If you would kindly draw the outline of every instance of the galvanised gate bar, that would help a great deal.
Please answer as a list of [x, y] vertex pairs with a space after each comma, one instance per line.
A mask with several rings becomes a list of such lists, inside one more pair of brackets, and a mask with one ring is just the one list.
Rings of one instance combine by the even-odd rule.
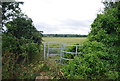
[[[58, 61], [61, 63], [63, 63], [63, 61], [71, 60], [73, 59], [65, 58], [65, 54], [79, 55], [78, 54], [78, 47], [82, 45], [77, 45], [70, 43], [64, 43], [50, 42], [45, 42], [44, 45], [44, 60], [48, 60], [46, 59]], [[75, 49], [75, 51], [73, 52], [66, 50], [72, 47], [76, 48]]]

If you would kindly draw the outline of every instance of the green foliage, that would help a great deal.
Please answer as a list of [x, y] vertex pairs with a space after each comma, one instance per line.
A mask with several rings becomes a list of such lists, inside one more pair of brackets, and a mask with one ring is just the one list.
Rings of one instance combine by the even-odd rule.
[[[105, 44], [109, 46], [111, 45], [111, 46], [115, 45], [113, 46], [118, 46], [120, 45], [119, 40], [120, 42], [120, 26], [119, 21], [120, 23], [120, 19], [119, 15], [120, 17], [120, 12], [119, 7], [114, 7], [116, 8], [110, 8], [105, 11], [104, 14], [98, 14], [96, 19], [94, 21], [92, 25], [91, 26], [91, 32], [89, 33], [89, 37], [88, 35], [90, 41], [91, 41], [95, 40], [99, 42], [103, 42]], [[116, 5], [120, 4], [120, 2], [117, 3], [119, 4], [113, 4]]]
[[18, 17], [15, 19], [12, 20], [14, 21], [11, 21], [5, 24], [7, 28], [7, 32], [5, 33], [10, 34], [11, 34], [17, 38], [20, 39], [21, 37], [25, 37], [23, 38], [34, 40], [35, 43], [41, 43], [41, 39], [42, 41], [41, 37], [41, 33], [38, 31], [37, 30], [32, 24], [32, 20], [29, 18], [24, 17], [20, 18], [22, 17]]
[[[6, 51], [16, 51], [18, 47], [17, 46], [18, 42], [16, 38], [15, 37], [11, 35], [7, 35], [3, 34], [2, 37], [3, 42], [2, 46], [3, 50], [2, 48], [3, 53]], [[16, 41], [16, 42], [15, 43], [15, 41]]]
[[41, 33], [34, 27], [32, 23], [32, 19], [29, 18], [21, 12], [21, 8], [20, 10], [19, 5], [21, 3], [13, 2], [9, 2], [7, 3], [2, 3], [5, 5], [2, 5], [3, 9], [3, 17], [2, 24], [7, 28], [6, 32], [4, 29], [3, 34], [3, 40], [2, 38], [3, 43], [2, 47], [3, 65], [3, 76], [2, 74], [3, 79], [31, 79], [35, 78], [36, 74], [33, 72], [39, 70], [37, 69], [31, 71], [32, 66], [28, 66], [31, 64], [33, 65], [35, 64], [36, 66], [33, 67], [39, 67], [33, 62], [39, 61], [37, 60], [39, 59], [40, 61], [41, 54], [40, 56], [42, 40]]
[[[88, 38], [89, 40], [84, 43], [79, 49], [79, 51], [80, 51], [78, 56], [74, 56], [74, 59], [68, 62], [68, 64], [64, 66], [63, 67], [62, 69], [64, 73], [64, 76], [68, 79], [108, 79], [115, 80], [119, 79], [120, 69], [120, 59], [119, 61], [120, 53], [120, 23], [119, 25], [120, 19], [120, 2], [115, 2], [117, 3], [106, 3], [105, 2], [106, 6], [104, 13], [100, 14], [97, 15], [97, 18], [96, 18], [91, 26], [91, 31], [88, 36]], [[72, 48], [73, 50], [75, 49], [73, 48]]]
[[38, 73], [38, 72], [41, 68], [42, 70], [43, 65], [41, 64], [44, 64], [39, 61], [35, 61], [34, 63], [26, 64], [15, 64], [16, 61], [17, 63], [18, 57], [14, 57], [16, 56], [12, 53], [7, 52], [5, 53], [4, 52], [3, 63], [2, 69], [3, 67], [2, 72], [2, 76], [3, 80], [6, 79], [22, 79], [20, 80], [25, 79], [27, 79], [34, 80], [36, 76], [40, 75]]
[[[13, 78], [15, 79], [20, 79], [23, 80], [21, 79], [33, 80], [37, 77], [36, 76], [40, 75], [38, 72], [43, 66], [41, 62], [36, 61], [36, 62], [28, 64], [29, 65], [16, 65], [16, 68], [13, 70], [17, 71], [14, 73], [15, 75]], [[16, 78], [14, 77], [16, 76]]]
[[[32, 40], [23, 38], [19, 39], [16, 38], [11, 36], [6, 36], [4, 33], [3, 36], [4, 34], [3, 39], [3, 51], [2, 49], [3, 55], [2, 53], [3, 59], [3, 79], [8, 79], [12, 78], [11, 79], [15, 78], [15, 77], [16, 71], [17, 73], [20, 69], [20, 73], [23, 73], [24, 71], [26, 69], [22, 69], [20, 65], [22, 65], [26, 67], [27, 68], [29, 68], [25, 66], [29, 64], [30, 64], [36, 61], [36, 57], [40, 59], [38, 60], [42, 59], [40, 58], [41, 56], [39, 50], [41, 50], [37, 47], [39, 46], [38, 44], [33, 42]], [[31, 76], [27, 75], [26, 76], [22, 74], [23, 75], [20, 75], [16, 76], [17, 79], [21, 79], [24, 78], [25, 80], [25, 77], [30, 79], [30, 77]], [[26, 71], [26, 73], [29, 73], [29, 71]], [[29, 69], [30, 71], [32, 70], [30, 69]], [[23, 72], [21, 71], [23, 70]], [[31, 75], [33, 75], [32, 73]]]
[[58, 63], [54, 61], [51, 60], [45, 61], [43, 66], [41, 70], [39, 71], [46, 72], [46, 74], [51, 80], [49, 81], [53, 80], [51, 81], [55, 80], [58, 81], [60, 79], [64, 79], [63, 73], [62, 73], [60, 69], [61, 69], [61, 65]]
[[[69, 61], [68, 65], [63, 66], [63, 70], [64, 74], [66, 77], [66, 78], [71, 79], [117, 79], [118, 77], [118, 73], [116, 70], [117, 63], [116, 65], [115, 58], [118, 56], [113, 55], [109, 55], [107, 49], [104, 44], [103, 44], [99, 42], [94, 41], [92, 42], [86, 42], [83, 46], [79, 48], [81, 51], [78, 56], [75, 56], [73, 60]], [[108, 72], [111, 72], [112, 74], [108, 74]], [[113, 74], [115, 75], [113, 77], [112, 73]]]
[[11, 20], [12, 19], [16, 18], [16, 17], [24, 15], [21, 13], [21, 9], [19, 7], [20, 4], [23, 4], [23, 2], [2, 2], [2, 21], [3, 25], [7, 22]]
[[39, 55], [39, 49], [37, 47], [38, 45], [34, 43], [27, 43], [29, 44], [25, 44], [21, 46], [20, 47], [22, 54], [21, 52], [21, 56], [26, 57], [29, 62], [32, 62], [32, 59], [33, 61], [35, 57], [38, 53]]
[[[76, 54], [75, 54], [74, 53], [76, 53], [76, 48], [76, 46], [66, 46], [66, 47], [65, 51], [69, 52], [73, 52], [73, 53], [74, 54], [67, 53], [66, 54], [65, 52], [63, 57], [69, 59], [73, 59], [75, 55], [76, 56]], [[81, 50], [77, 49], [77, 52], [81, 52], [79, 51]], [[79, 45], [80, 44], [73, 44], [75, 45]], [[78, 46], [77, 47], [78, 49], [80, 47]]]
[[3, 70], [2, 68], [2, 77], [5, 79], [9, 79], [7, 78], [12, 79], [13, 77], [14, 66], [17, 59], [17, 57], [14, 57], [16, 56], [12, 53], [7, 52], [5, 53], [4, 54], [2, 58], [2, 64], [3, 62], [2, 66]]
[[119, 25], [120, 21], [120, 2], [115, 2], [117, 3], [105, 3], [107, 4], [106, 7], [106, 8], [103, 14], [99, 14], [91, 26], [91, 31], [88, 36], [88, 37], [90, 41], [95, 41], [93, 40], [100, 42], [101, 42], [106, 45], [107, 49], [108, 49], [108, 53], [111, 55], [115, 55], [119, 56], [115, 59], [119, 62], [117, 62], [118, 66], [117, 65], [118, 69], [120, 67], [119, 65], [120, 59], [119, 61], [120, 53], [120, 49], [119, 51], [120, 47], [120, 23]]

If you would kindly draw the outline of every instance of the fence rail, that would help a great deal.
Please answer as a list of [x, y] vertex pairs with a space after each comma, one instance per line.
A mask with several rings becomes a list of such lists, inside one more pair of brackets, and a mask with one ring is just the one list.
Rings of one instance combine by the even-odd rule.
[[[48, 59], [53, 60], [59, 60], [61, 64], [63, 60], [73, 60], [71, 59], [65, 58], [64, 55], [66, 54], [77, 55], [78, 53], [78, 47], [82, 45], [76, 45], [69, 43], [63, 43], [51, 42], [47, 42], [49, 43], [45, 42], [44, 45], [44, 60]], [[66, 50], [68, 46], [72, 46], [73, 47], [74, 45], [75, 48], [75, 52], [66, 51]], [[50, 56], [57, 56], [53, 59], [51, 59]], [[55, 48], [56, 45], [57, 48]]]
[[62, 51], [64, 53], [76, 54], [76, 52], [74, 52]]

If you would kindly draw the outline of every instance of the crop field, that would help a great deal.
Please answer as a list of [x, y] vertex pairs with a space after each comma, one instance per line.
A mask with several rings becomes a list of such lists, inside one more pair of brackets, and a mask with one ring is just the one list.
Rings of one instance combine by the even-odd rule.
[[69, 43], [80, 44], [87, 40], [87, 38], [85, 37], [43, 37], [43, 42], [52, 42], [65, 43]]

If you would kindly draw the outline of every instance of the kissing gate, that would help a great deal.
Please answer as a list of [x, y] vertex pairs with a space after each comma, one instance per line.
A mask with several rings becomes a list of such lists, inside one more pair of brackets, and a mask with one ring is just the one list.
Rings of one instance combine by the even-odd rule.
[[[71, 60], [73, 60], [65, 57], [66, 53], [68, 55], [72, 54], [70, 55], [77, 55], [78, 53], [78, 47], [82, 45], [75, 45], [71, 43], [64, 43], [50, 42], [45, 42], [44, 45], [44, 60], [48, 59], [51, 60], [60, 61], [58, 62], [63, 63], [63, 61]], [[74, 51], [69, 51], [68, 48], [69, 50], [72, 46], [74, 49]]]

